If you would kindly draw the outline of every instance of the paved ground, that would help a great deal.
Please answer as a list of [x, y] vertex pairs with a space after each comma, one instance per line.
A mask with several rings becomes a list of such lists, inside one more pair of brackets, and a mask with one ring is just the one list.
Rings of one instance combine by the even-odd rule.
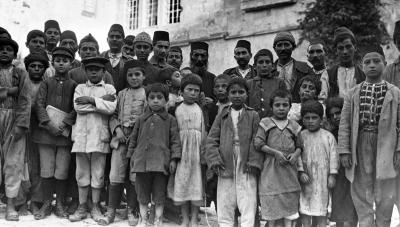
[[[53, 215], [43, 220], [38, 221], [34, 219], [32, 215], [25, 216], [21, 217], [19, 222], [9, 222], [4, 219], [4, 215], [5, 205], [0, 203], [0, 226], [3, 227], [54, 227], [59, 226], [74, 227], [91, 227], [98, 226], [93, 220], [89, 218], [83, 221], [75, 223], [72, 223], [65, 219], [59, 219]], [[201, 214], [201, 218], [200, 227], [207, 227], [207, 219], [210, 227], [217, 227], [216, 216], [214, 210], [211, 208], [207, 208], [203, 214]], [[119, 213], [115, 222], [109, 227], [127, 227], [127, 221], [121, 219], [121, 213]], [[395, 208], [393, 215], [391, 227], [400, 227], [398, 213]], [[165, 227], [175, 227], [179, 225], [166, 222], [164, 224]], [[205, 214], [207, 214], [208, 219], [205, 215]]]

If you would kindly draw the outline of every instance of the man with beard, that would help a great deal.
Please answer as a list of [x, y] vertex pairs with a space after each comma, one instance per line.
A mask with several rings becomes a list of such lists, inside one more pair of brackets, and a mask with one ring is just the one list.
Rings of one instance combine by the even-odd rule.
[[58, 22], [54, 20], [49, 20], [45, 22], [45, 25], [44, 32], [46, 36], [46, 49], [49, 60], [49, 65], [51, 66], [47, 68], [45, 73], [44, 76], [44, 80], [51, 77], [55, 75], [55, 70], [51, 63], [52, 59], [52, 51], [57, 45], [60, 39], [60, 37], [61, 31]]
[[344, 98], [349, 90], [358, 84], [365, 80], [365, 75], [360, 67], [356, 65], [354, 60], [354, 56], [356, 49], [356, 40], [354, 35], [348, 28], [344, 27], [340, 27], [335, 30], [334, 35], [334, 46], [336, 49], [337, 54], [339, 58], [339, 64], [334, 66], [328, 70], [329, 82], [328, 93], [328, 97], [334, 97], [338, 96]]
[[273, 47], [278, 57], [276, 64], [276, 69], [279, 73], [279, 78], [283, 79], [286, 85], [287, 90], [292, 93], [293, 103], [300, 103], [299, 90], [299, 85], [298, 83], [303, 76], [315, 74], [314, 73], [311, 68], [304, 62], [295, 60], [291, 57], [293, 51], [296, 46], [295, 40], [293, 36], [290, 32], [281, 32], [276, 35], [273, 43]]
[[123, 55], [128, 56], [126, 57], [131, 58], [133, 59], [135, 55], [134, 50], [133, 42], [135, 38], [135, 36], [131, 35], [129, 35], [125, 37], [123, 46], [122, 47], [122, 51]]
[[179, 70], [182, 64], [183, 60], [182, 51], [180, 47], [176, 46], [171, 46], [169, 52], [168, 51], [167, 63], [172, 66]]
[[167, 57], [169, 50], [170, 44], [169, 37], [169, 33], [165, 31], [155, 31], [153, 35], [153, 55], [150, 59], [149, 61], [152, 65], [161, 69], [169, 67], [173, 67], [167, 63]]
[[[135, 38], [133, 43], [134, 45], [134, 49], [137, 59], [138, 60], [134, 59], [130, 61], [138, 61], [140, 66], [144, 69], [145, 73], [145, 79], [143, 83], [144, 85], [148, 85], [157, 82], [157, 78], [160, 71], [160, 69], [159, 68], [154, 66], [149, 62], [148, 58], [152, 50], [153, 50], [152, 41], [149, 34], [145, 32], [140, 32]], [[138, 64], [136, 63], [131, 63], [134, 64]]]
[[127, 61], [131, 60], [131, 58], [122, 54], [122, 48], [125, 35], [122, 25], [118, 24], [113, 24], [110, 28], [107, 39], [108, 44], [110, 49], [102, 53], [101, 56], [107, 59], [109, 59], [109, 63], [106, 64], [105, 68], [112, 76], [117, 93], [126, 87], [126, 82], [125, 75], [123, 75], [123, 70], [124, 66]]
[[[67, 31], [62, 32], [60, 39], [60, 45], [58, 46], [65, 47], [71, 50], [74, 54], [75, 55], [78, 50], [77, 38], [74, 32], [69, 30], [65, 30]], [[80, 61], [76, 59], [74, 59], [71, 64], [71, 69], [77, 68], [81, 66], [82, 65]]]
[[247, 79], [245, 80], [255, 77], [255, 72], [253, 66], [250, 65], [249, 62], [252, 56], [251, 49], [251, 45], [249, 41], [245, 40], [238, 40], [238, 41], [234, 50], [234, 57], [237, 62], [238, 66], [225, 70], [223, 74], [232, 75], [230, 76], [234, 77], [238, 76]]
[[328, 92], [329, 80], [326, 66], [325, 61], [326, 57], [326, 53], [324, 43], [322, 40], [316, 39], [315, 40], [311, 40], [309, 45], [307, 49], [308, 55], [307, 53], [308, 60], [312, 65], [312, 71], [313, 69], [315, 75], [320, 79], [321, 83], [321, 91], [317, 98], [321, 101], [324, 101], [328, 96]]

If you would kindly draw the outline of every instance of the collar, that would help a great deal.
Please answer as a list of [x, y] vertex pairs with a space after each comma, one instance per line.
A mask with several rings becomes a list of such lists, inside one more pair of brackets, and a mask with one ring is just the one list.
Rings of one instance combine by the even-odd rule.
[[54, 77], [55, 80], [60, 81], [65, 81], [69, 79], [68, 73], [65, 77], [59, 76], [61, 75], [56, 74]]
[[278, 64], [277, 65], [283, 68], [285, 67], [289, 67], [288, 66], [294, 63], [294, 59], [292, 57], [291, 60], [284, 65], [280, 64], [278, 59], [277, 62]]
[[148, 106], [143, 114], [143, 117], [145, 121], [149, 118], [154, 115], [156, 115], [160, 116], [163, 120], [167, 120], [169, 114], [168, 113], [165, 108], [162, 112], [156, 112], [158, 113], [151, 111], [149, 107]]
[[99, 83], [95, 84], [94, 84], [88, 80], [86, 83], [86, 86], [89, 87], [100, 87], [105, 85], [105, 83], [102, 79]]
[[320, 70], [316, 70], [313, 68], [312, 68], [314, 73], [317, 75], [321, 74], [325, 71], [327, 70], [326, 67], [325, 68]]
[[[222, 109], [221, 114], [220, 112], [222, 118], [224, 118], [230, 115], [231, 104], [229, 105], [227, 105]], [[250, 107], [249, 107], [245, 104], [244, 104], [242, 109], [241, 110], [243, 114], [243, 111], [252, 110], [254, 109]]]
[[365, 81], [362, 83], [368, 86], [373, 86], [371, 85], [380, 86], [386, 85], [386, 83], [383, 79], [382, 81], [374, 84], [369, 82]]
[[122, 57], [122, 52], [114, 54], [115, 53], [108, 52], [108, 55], [110, 59], [118, 59]]

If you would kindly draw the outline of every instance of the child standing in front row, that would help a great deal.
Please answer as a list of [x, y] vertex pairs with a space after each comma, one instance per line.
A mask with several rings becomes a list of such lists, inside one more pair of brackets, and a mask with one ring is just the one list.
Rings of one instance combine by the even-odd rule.
[[267, 220], [270, 226], [278, 226], [277, 221], [283, 220], [285, 227], [289, 227], [294, 226], [294, 222], [299, 216], [298, 211], [300, 191], [300, 184], [298, 180], [297, 161], [300, 155], [302, 145], [299, 136], [301, 128], [295, 121], [287, 118], [289, 110], [291, 106], [291, 97], [289, 92], [285, 90], [280, 89], [273, 92], [270, 99], [270, 104], [273, 115], [272, 117], [263, 118], [260, 123], [254, 142], [256, 149], [263, 154], [263, 166], [259, 182], [259, 195], [261, 204], [262, 216]]
[[116, 109], [117, 101], [111, 101], [103, 100], [102, 97], [106, 95], [110, 95], [115, 97], [116, 91], [113, 86], [105, 83], [102, 78], [105, 70], [105, 65], [109, 60], [99, 57], [93, 57], [91, 58], [83, 59], [82, 62], [84, 64], [86, 73], [89, 80], [85, 84], [81, 84], [76, 87], [74, 95], [74, 107], [77, 113], [76, 124], [73, 126], [71, 139], [74, 141], [72, 152], [76, 152], [76, 177], [78, 185], [79, 199], [80, 204], [74, 214], [69, 216], [69, 220], [72, 222], [83, 220], [87, 217], [87, 202], [89, 187], [91, 187], [93, 208], [91, 208], [90, 213], [93, 219], [98, 222], [102, 216], [100, 209], [100, 192], [104, 185], [104, 171], [106, 159], [106, 154], [110, 152], [109, 144], [111, 137], [108, 125], [109, 119]]
[[141, 219], [138, 226], [143, 227], [147, 226], [148, 222], [147, 217], [148, 204], [153, 201], [155, 204], [155, 227], [162, 227], [162, 218], [167, 189], [168, 175], [174, 173], [176, 169], [177, 163], [181, 157], [181, 145], [178, 132], [178, 128], [176, 119], [166, 111], [165, 105], [168, 99], [168, 87], [159, 83], [149, 85], [146, 92], [148, 107], [144, 113], [136, 122], [130, 138], [128, 149], [128, 156], [131, 156], [130, 167], [131, 165], [131, 176], [136, 173], [136, 180], [135, 185], [140, 208]]
[[239, 209], [241, 216], [241, 226], [247, 227], [254, 226], [257, 209], [257, 176], [261, 168], [261, 153], [255, 152], [253, 144], [253, 138], [255, 137], [259, 122], [259, 117], [257, 112], [244, 104], [246, 102], [248, 91], [248, 86], [245, 79], [237, 77], [231, 80], [227, 88], [229, 99], [232, 104], [223, 109], [214, 122], [207, 139], [207, 145], [206, 158], [210, 168], [218, 175], [217, 198], [218, 207], [217, 205], [218, 223], [220, 227], [234, 226], [235, 220], [235, 210]]
[[198, 224], [198, 212], [203, 200], [203, 182], [201, 168], [201, 162], [203, 158], [203, 145], [205, 137], [205, 126], [202, 108], [195, 102], [198, 101], [202, 86], [202, 80], [197, 74], [190, 74], [182, 79], [181, 86], [181, 90], [184, 101], [175, 109], [175, 115], [178, 122], [178, 127], [182, 144], [182, 156], [181, 160], [178, 164], [176, 169], [175, 178], [171, 178], [172, 182], [171, 188], [169, 188], [169, 197], [172, 198], [177, 205], [181, 205], [183, 220], [182, 226], [189, 226], [189, 211], [191, 208], [191, 226], [196, 227]]
[[304, 103], [301, 108], [301, 115], [303, 119], [303, 124], [306, 129], [302, 131], [300, 135], [303, 142], [302, 162], [299, 163], [300, 179], [302, 186], [302, 191], [300, 195], [300, 208], [301, 218], [303, 226], [311, 226], [312, 219], [315, 218], [318, 227], [325, 227], [327, 222], [328, 209], [329, 205], [329, 190], [335, 186], [336, 176], [338, 172], [338, 154], [336, 148], [337, 144], [333, 135], [327, 130], [320, 128], [324, 112], [322, 104], [315, 100], [311, 100]]

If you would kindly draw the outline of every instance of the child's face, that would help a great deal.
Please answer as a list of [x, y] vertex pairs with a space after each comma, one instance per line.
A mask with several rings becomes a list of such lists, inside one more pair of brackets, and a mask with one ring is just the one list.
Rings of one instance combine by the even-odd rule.
[[314, 83], [313, 83], [310, 81], [303, 81], [300, 87], [299, 93], [301, 101], [303, 102], [307, 100], [311, 100], [316, 98], [316, 89]]
[[256, 62], [256, 67], [257, 75], [261, 77], [266, 77], [270, 75], [273, 67], [273, 63], [270, 57], [268, 56], [259, 56]]
[[164, 108], [165, 108], [167, 102], [163, 94], [164, 93], [158, 92], [150, 92], [147, 99], [149, 107], [151, 110], [156, 112], [160, 111]]
[[229, 92], [229, 100], [231, 101], [233, 109], [238, 109], [242, 108], [243, 105], [247, 98], [247, 94], [246, 89], [238, 84], [232, 84], [230, 88], [228, 94]]
[[152, 50], [152, 47], [148, 43], [139, 41], [141, 42], [135, 42], [134, 47], [135, 55], [137, 56], [138, 60], [145, 61], [147, 61], [148, 57]]
[[329, 115], [328, 117], [329, 119], [335, 127], [339, 127], [341, 114], [341, 109], [337, 107], [332, 107], [329, 111]]
[[228, 97], [227, 89], [228, 85], [228, 81], [224, 79], [219, 79], [215, 81], [215, 84], [213, 90], [215, 96], [217, 97], [218, 101], [226, 101], [226, 100]]
[[198, 100], [200, 92], [200, 86], [193, 84], [190, 84], [186, 85], [182, 93], [182, 98], [183, 96], [184, 102], [185, 102], [189, 104], [193, 104], [194, 103]]
[[85, 67], [86, 73], [90, 82], [94, 84], [97, 84], [102, 81], [103, 76], [103, 72], [104, 72], [103, 68], [96, 66], [88, 66], [90, 67]]
[[36, 81], [41, 80], [42, 77], [45, 71], [45, 67], [42, 62], [36, 61], [32, 62], [28, 65], [28, 70], [29, 76], [31, 79]]
[[368, 53], [364, 56], [362, 61], [363, 65], [363, 70], [367, 78], [376, 79], [380, 77], [385, 67], [385, 62], [380, 54], [376, 52], [370, 52], [372, 53]]
[[35, 36], [37, 37], [32, 38], [27, 45], [28, 48], [30, 53], [37, 52], [38, 52], [45, 49], [45, 41], [44, 37], [40, 36]]
[[320, 128], [321, 120], [322, 120], [320, 116], [319, 115], [315, 113], [309, 113], [311, 112], [307, 113], [306, 113], [303, 118], [303, 124], [307, 130], [308, 129], [310, 132], [314, 132], [319, 130]]
[[284, 98], [280, 97], [275, 97], [272, 105], [272, 109], [273, 115], [276, 119], [280, 120], [284, 120], [287, 119], [287, 116], [291, 106], [290, 103], [289, 99], [288, 97]]
[[181, 84], [181, 81], [182, 77], [179, 71], [175, 71], [175, 73], [174, 71], [171, 77], [171, 86], [174, 88], [179, 88]]
[[65, 74], [66, 73], [70, 70], [71, 64], [71, 59], [67, 57], [61, 56], [55, 56], [53, 61], [53, 65], [56, 71], [57, 72], [61, 74]]
[[142, 86], [145, 78], [143, 73], [140, 69], [136, 68], [129, 68], [127, 71], [127, 81], [130, 87], [133, 88], [138, 88]]
[[10, 45], [0, 45], [0, 64], [9, 64], [14, 59], [15, 55], [13, 47]]

